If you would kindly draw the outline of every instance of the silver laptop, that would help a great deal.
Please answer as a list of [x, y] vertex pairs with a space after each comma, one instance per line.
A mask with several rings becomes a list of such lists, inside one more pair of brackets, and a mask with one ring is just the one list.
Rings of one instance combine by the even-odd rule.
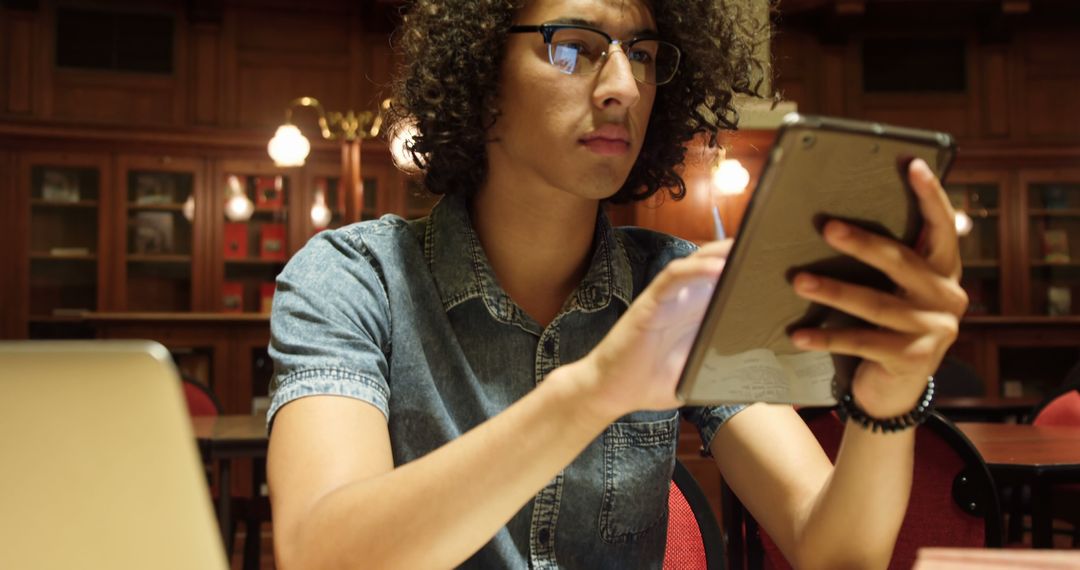
[[166, 348], [150, 341], [20, 341], [0, 343], [0, 569], [223, 569], [228, 567], [178, 375]]

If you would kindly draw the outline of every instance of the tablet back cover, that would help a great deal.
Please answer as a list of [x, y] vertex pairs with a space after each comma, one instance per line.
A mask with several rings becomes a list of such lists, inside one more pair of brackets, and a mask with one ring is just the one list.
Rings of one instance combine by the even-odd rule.
[[812, 326], [837, 327], [860, 326], [859, 320], [796, 296], [789, 282], [800, 269], [890, 291], [895, 286], [885, 275], [830, 248], [819, 234], [825, 220], [838, 218], [913, 245], [922, 227], [916, 198], [906, 182], [906, 168], [912, 158], [923, 158], [941, 178], [950, 164], [955, 146], [947, 134], [794, 114], [785, 120], [758, 184], [680, 380], [678, 392], [690, 404], [707, 404], [758, 401], [807, 405], [835, 405], [834, 388], [846, 390], [858, 360], [798, 349], [788, 340], [791, 329]]

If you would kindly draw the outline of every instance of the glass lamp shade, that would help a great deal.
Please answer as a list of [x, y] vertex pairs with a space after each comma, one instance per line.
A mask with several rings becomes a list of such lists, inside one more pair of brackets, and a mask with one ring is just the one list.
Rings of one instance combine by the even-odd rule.
[[240, 222], [249, 220], [254, 212], [255, 205], [252, 201], [245, 193], [237, 176], [229, 176], [227, 180], [228, 189], [227, 196], [224, 208], [224, 214], [231, 221]]
[[734, 195], [741, 194], [749, 184], [750, 178], [749, 172], [741, 164], [737, 159], [724, 159], [719, 165], [713, 173], [712, 181], [715, 189], [720, 195]]
[[195, 211], [195, 201], [193, 195], [189, 195], [182, 207], [182, 214], [187, 221], [191, 223], [194, 219]]
[[960, 210], [955, 213], [955, 228], [958, 236], [966, 236], [973, 230], [973, 219], [964, 211]]
[[329, 208], [327, 207], [324, 194], [321, 191], [316, 193], [315, 200], [310, 213], [312, 222], [315, 229], [320, 230], [324, 229], [331, 223], [333, 214]]
[[270, 156], [278, 167], [291, 167], [302, 166], [310, 151], [310, 143], [297, 127], [291, 124], [282, 124], [277, 130], [274, 136], [269, 142], [267, 148]]
[[416, 123], [410, 122], [396, 129], [391, 139], [390, 146], [393, 161], [396, 167], [402, 171], [411, 174], [415, 174], [420, 172], [420, 168], [416, 165], [411, 153], [407, 150], [407, 144], [411, 142], [419, 133]]

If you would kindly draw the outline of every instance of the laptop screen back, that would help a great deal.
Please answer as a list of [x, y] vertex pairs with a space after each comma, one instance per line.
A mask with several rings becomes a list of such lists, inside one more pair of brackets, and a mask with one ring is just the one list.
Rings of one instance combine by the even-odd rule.
[[165, 347], [149, 341], [0, 342], [0, 514], [0, 568], [150, 568], [217, 569], [226, 567], [224, 552], [177, 372]]

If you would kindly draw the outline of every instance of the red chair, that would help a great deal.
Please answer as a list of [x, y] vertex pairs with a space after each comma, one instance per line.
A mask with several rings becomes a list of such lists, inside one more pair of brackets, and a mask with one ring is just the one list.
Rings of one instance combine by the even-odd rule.
[[[1002, 544], [1001, 511], [993, 480], [985, 463], [974, 447], [958, 428], [943, 416], [935, 412], [916, 433], [916, 453], [911, 496], [889, 567], [907, 569], [913, 566], [918, 549], [927, 546], [978, 547], [998, 547]], [[782, 553], [763, 530], [758, 529], [750, 514], [742, 512], [742, 528], [730, 532], [744, 537], [746, 554], [745, 565], [749, 568], [791, 568]], [[799, 411], [831, 460], [835, 461], [844, 425], [830, 408], [805, 408]], [[731, 568], [742, 567], [743, 561], [737, 559], [730, 564]], [[738, 501], [730, 491], [724, 496]]]
[[723, 568], [721, 531], [706, 497], [691, 474], [681, 462], [676, 460], [669, 492], [669, 511], [667, 540], [663, 570], [718, 570]]
[[[271, 520], [268, 498], [259, 494], [260, 487], [265, 481], [265, 463], [255, 462], [252, 467], [253, 489], [256, 496], [252, 498], [240, 497], [233, 499], [231, 508], [234, 514], [234, 521], [243, 520], [247, 530], [244, 544], [243, 565], [244, 569], [256, 569], [260, 567], [261, 548], [261, 525]], [[182, 378], [183, 389], [190, 415], [194, 417], [199, 416], [217, 416], [221, 414], [221, 406], [214, 394], [203, 384], [185, 374]], [[232, 546], [238, 530], [235, 522], [226, 534], [230, 537], [228, 552], [232, 552]], [[207, 465], [208, 480], [213, 481], [212, 470]]]
[[[1034, 426], [1080, 426], [1080, 365], [1069, 374], [1062, 388], [1053, 393], [1035, 407], [1029, 419]], [[1057, 485], [1053, 490], [1053, 518], [1065, 521], [1072, 526], [1071, 534], [1073, 548], [1080, 548], [1080, 484]], [[1009, 541], [1019, 541], [1025, 529], [1022, 524], [1024, 513], [1030, 513], [1029, 489], [1013, 489], [1013, 497], [1009, 520]], [[1061, 533], [1061, 530], [1054, 530], [1055, 534]]]
[[221, 412], [221, 408], [220, 404], [212, 392], [205, 385], [186, 375], [182, 375], [182, 385], [190, 416], [218, 416]]

